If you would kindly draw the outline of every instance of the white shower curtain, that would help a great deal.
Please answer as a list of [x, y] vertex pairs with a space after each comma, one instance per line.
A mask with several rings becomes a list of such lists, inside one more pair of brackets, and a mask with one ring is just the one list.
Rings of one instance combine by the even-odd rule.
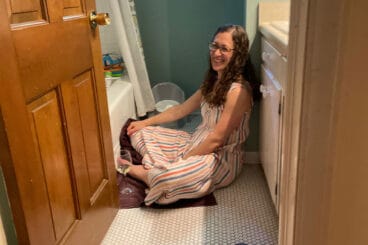
[[112, 25], [114, 26], [119, 48], [124, 60], [129, 76], [131, 83], [132, 83], [136, 106], [138, 116], [144, 116], [147, 112], [155, 110], [155, 103], [150, 84], [144, 59], [139, 45], [140, 41], [137, 33], [129, 3], [129, 0], [111, 0], [109, 1], [112, 13]]

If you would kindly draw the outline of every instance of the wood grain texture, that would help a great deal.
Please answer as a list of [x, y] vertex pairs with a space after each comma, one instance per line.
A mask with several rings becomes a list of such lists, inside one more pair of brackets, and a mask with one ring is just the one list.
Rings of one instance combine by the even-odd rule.
[[[63, 1], [47, 0], [47, 21], [39, 21], [16, 25], [10, 22], [9, 13], [10, 6], [8, 0], [0, 0], [0, 50], [3, 58], [0, 62], [1, 108], [5, 131], [1, 136], [1, 142], [7, 142], [8, 147], [0, 151], [6, 156], [1, 158], [13, 214], [19, 244], [45, 244], [74, 243], [99, 244], [117, 211], [117, 191], [106, 96], [98, 34], [90, 29], [87, 15], [63, 20]], [[94, 6], [93, 1], [88, 1], [81, 6]], [[80, 137], [76, 144], [73, 140]]]
[[11, 18], [11, 24], [17, 24], [26, 22], [44, 20], [46, 19], [46, 15], [45, 10], [46, 8], [45, 1], [37, 0], [9, 0], [9, 7]]

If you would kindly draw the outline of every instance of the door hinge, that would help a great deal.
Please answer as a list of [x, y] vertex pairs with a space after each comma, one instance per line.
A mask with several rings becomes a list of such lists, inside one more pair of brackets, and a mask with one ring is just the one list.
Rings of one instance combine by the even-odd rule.
[[279, 103], [278, 114], [281, 115], [281, 103]]
[[278, 191], [278, 183], [277, 185], [276, 183], [274, 192], [277, 197]]

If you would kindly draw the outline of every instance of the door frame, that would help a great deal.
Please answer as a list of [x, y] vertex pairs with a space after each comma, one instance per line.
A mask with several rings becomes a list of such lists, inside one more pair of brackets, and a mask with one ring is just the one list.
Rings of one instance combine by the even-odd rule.
[[287, 79], [285, 89], [283, 128], [281, 137], [282, 141], [281, 165], [280, 182], [279, 225], [279, 231], [278, 244], [283, 245], [293, 245], [294, 233], [295, 211], [296, 202], [297, 170], [298, 164], [297, 159], [299, 148], [300, 131], [301, 101], [303, 89], [302, 88], [302, 77], [304, 73], [304, 63], [306, 39], [306, 30], [308, 11], [308, 0], [305, 0], [303, 5], [301, 1], [291, 0], [290, 7], [288, 55], [288, 60]]
[[344, 0], [291, 0], [288, 60], [288, 71], [285, 101], [284, 122], [284, 129], [282, 139], [283, 150], [282, 157], [279, 224], [279, 245], [327, 244], [327, 236], [331, 196], [333, 169], [333, 155], [334, 135], [331, 129], [335, 123], [337, 94], [339, 87], [338, 77], [339, 53], [341, 49], [343, 25], [347, 15]]

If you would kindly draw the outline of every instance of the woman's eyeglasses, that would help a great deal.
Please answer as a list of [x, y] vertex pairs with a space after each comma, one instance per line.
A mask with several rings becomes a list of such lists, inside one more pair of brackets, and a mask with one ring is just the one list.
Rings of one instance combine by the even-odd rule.
[[231, 49], [224, 46], [218, 46], [218, 44], [214, 43], [209, 43], [209, 50], [213, 52], [217, 50], [221, 50], [219, 51], [223, 54], [231, 52], [231, 51], [235, 49]]

